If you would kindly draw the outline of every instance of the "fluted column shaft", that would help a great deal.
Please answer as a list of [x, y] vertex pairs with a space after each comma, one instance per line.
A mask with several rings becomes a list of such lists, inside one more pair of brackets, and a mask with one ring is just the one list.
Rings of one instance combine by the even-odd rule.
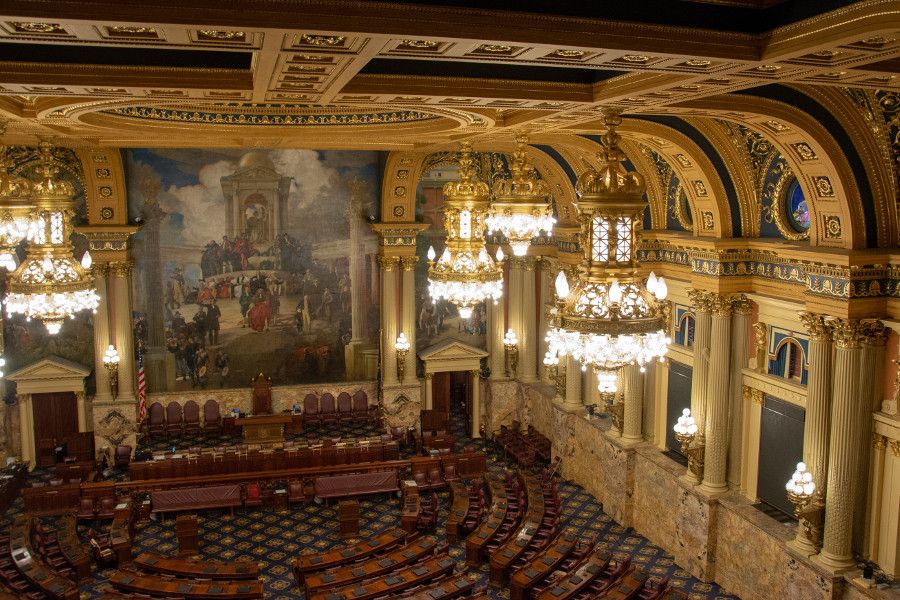
[[728, 455], [728, 469], [727, 480], [730, 486], [740, 489], [743, 465], [741, 428], [743, 420], [743, 375], [742, 370], [747, 366], [749, 353], [749, 332], [751, 305], [750, 301], [743, 295], [733, 301], [731, 359], [730, 378], [729, 382], [730, 392], [730, 411], [728, 431], [729, 446]]
[[835, 349], [833, 399], [831, 418], [823, 547], [817, 558], [821, 564], [834, 571], [843, 570], [855, 567], [855, 561], [852, 554], [853, 494], [854, 471], [857, 467], [858, 452], [857, 447], [859, 432], [854, 429], [859, 392], [861, 355], [859, 322], [839, 319], [834, 321], [834, 337]]
[[554, 295], [548, 283], [553, 281], [553, 272], [551, 262], [544, 258], [539, 258], [537, 262], [537, 268], [536, 283], [540, 294], [537, 300], [536, 312], [537, 320], [537, 346], [536, 357], [538, 378], [550, 384], [547, 372], [543, 367], [543, 358], [548, 349], [548, 344], [546, 340], [546, 336], [548, 329], [548, 323], [546, 311], [548, 304], [553, 302]]
[[491, 372], [490, 379], [495, 380], [505, 378], [505, 358], [503, 341], [505, 333], [504, 305], [502, 299], [496, 302], [487, 301], [488, 329], [487, 343], [489, 355], [489, 361]]
[[582, 407], [582, 380], [581, 365], [571, 356], [566, 356], [566, 387], [565, 406], [570, 409], [576, 409]]
[[855, 477], [853, 488], [854, 498], [854, 510], [853, 550], [861, 554], [864, 550], [869, 514], [867, 510], [871, 456], [871, 441], [873, 433], [873, 413], [880, 402], [879, 398], [883, 389], [884, 355], [888, 332], [880, 321], [868, 321], [863, 324], [862, 333], [860, 388], [858, 397], [855, 428], [861, 433], [857, 439], [857, 465], [854, 471]]
[[624, 412], [622, 437], [624, 442], [635, 443], [642, 441], [643, 376], [638, 365], [627, 365], [623, 367], [624, 391]]
[[100, 300], [93, 321], [93, 330], [96, 390], [95, 401], [104, 402], [112, 401], [109, 376], [102, 359], [110, 343], [109, 310], [109, 303], [107, 287], [107, 280], [108, 266], [104, 264], [98, 264], [93, 267], [94, 285]]
[[482, 411], [480, 370], [474, 370], [471, 372], [472, 384], [472, 408], [471, 431], [470, 433], [472, 438], [481, 438], [480, 432]]
[[518, 378], [523, 371], [523, 362], [524, 364], [522, 349], [524, 330], [523, 332], [522, 303], [524, 268], [524, 259], [517, 257], [513, 257], [509, 259], [509, 282], [508, 311], [508, 327], [514, 331], [519, 340], [519, 355], [518, 368], [516, 373], [511, 373], [512, 378]]
[[521, 330], [519, 334], [520, 346], [520, 366], [521, 380], [525, 382], [534, 382], [538, 380], [537, 361], [538, 337], [537, 333], [536, 296], [536, 260], [529, 256], [524, 263], [521, 303]]
[[711, 328], [706, 403], [705, 436], [706, 440], [704, 476], [701, 488], [710, 495], [727, 491], [727, 457], [729, 445], [728, 434], [728, 420], [730, 400], [729, 370], [730, 364], [732, 299], [716, 295], [712, 302]]
[[418, 256], [401, 257], [402, 274], [401, 285], [401, 329], [405, 334], [410, 344], [410, 349], [405, 358], [405, 378], [415, 380], [416, 374], [416, 322], [415, 273], [414, 269], [418, 261]]
[[114, 316], [115, 338], [115, 345], [121, 358], [118, 369], [118, 400], [135, 402], [135, 357], [133, 335], [131, 294], [130, 281], [133, 263], [126, 261], [114, 263], [110, 263], [110, 275], [109, 286], [112, 296], [112, 311]]
[[710, 293], [691, 289], [688, 293], [695, 311], [694, 353], [692, 371], [691, 403], [690, 407], [699, 431], [703, 434], [705, 430], [706, 400], [709, 365], [710, 336], [711, 320]]
[[[399, 263], [399, 257], [393, 256], [379, 256], [379, 264], [381, 268], [381, 284], [382, 300], [381, 313], [383, 334], [382, 343], [382, 376], [384, 385], [393, 385], [397, 383], [396, 354], [394, 347], [398, 333], [396, 288], [397, 284], [397, 270]], [[414, 349], [411, 349], [410, 353], [414, 353]]]

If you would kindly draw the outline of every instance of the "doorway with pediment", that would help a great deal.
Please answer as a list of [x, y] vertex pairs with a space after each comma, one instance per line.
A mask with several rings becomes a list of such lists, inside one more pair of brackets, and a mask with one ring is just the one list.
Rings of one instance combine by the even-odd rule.
[[424, 376], [423, 407], [423, 429], [431, 427], [425, 420], [447, 421], [453, 412], [459, 411], [466, 421], [466, 428], [470, 436], [474, 438], [480, 437], [482, 414], [483, 383], [481, 379], [481, 360], [489, 354], [483, 350], [454, 339], [445, 340], [418, 353], [423, 363]]

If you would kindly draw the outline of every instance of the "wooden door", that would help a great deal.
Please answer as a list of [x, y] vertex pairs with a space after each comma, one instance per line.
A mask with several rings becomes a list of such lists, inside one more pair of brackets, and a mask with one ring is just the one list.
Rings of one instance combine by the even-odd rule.
[[433, 374], [432, 381], [432, 410], [439, 411], [445, 413], [449, 413], [451, 404], [451, 372], [440, 372]]
[[61, 443], [78, 432], [77, 400], [74, 392], [59, 392], [57, 393], [41, 393], [32, 395], [34, 428], [35, 428], [34, 436], [39, 448], [43, 445], [49, 445], [49, 451], [54, 446]]

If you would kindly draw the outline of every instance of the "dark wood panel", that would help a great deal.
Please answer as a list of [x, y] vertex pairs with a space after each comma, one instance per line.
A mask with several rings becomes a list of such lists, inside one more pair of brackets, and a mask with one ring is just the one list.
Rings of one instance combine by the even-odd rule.
[[78, 432], [77, 402], [74, 392], [50, 393], [36, 394], [32, 395], [35, 430], [35, 439], [51, 439], [62, 440]]
[[439, 373], [434, 373], [432, 380], [432, 386], [433, 410], [449, 413], [450, 409], [451, 391], [451, 372], [441, 372]]

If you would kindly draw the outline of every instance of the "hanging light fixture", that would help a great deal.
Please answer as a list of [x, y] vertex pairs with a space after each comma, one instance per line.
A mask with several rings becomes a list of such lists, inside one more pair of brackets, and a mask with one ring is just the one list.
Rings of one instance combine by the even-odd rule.
[[477, 177], [474, 167], [471, 146], [468, 142], [463, 142], [459, 159], [459, 181], [445, 183], [443, 190], [446, 199], [444, 211], [444, 222], [447, 233], [446, 247], [439, 259], [435, 262], [436, 254], [431, 247], [428, 252], [429, 268], [428, 272], [429, 292], [434, 301], [444, 299], [457, 306], [461, 317], [467, 319], [471, 316], [474, 306], [489, 298], [496, 302], [502, 295], [503, 273], [500, 267], [486, 252], [484, 237], [484, 219], [489, 207], [489, 187]]
[[619, 137], [614, 128], [621, 123], [620, 111], [608, 110], [603, 113], [607, 131], [603, 137], [604, 147], [600, 157], [603, 163], [599, 170], [589, 169], [580, 176], [576, 184], [578, 217], [581, 227], [580, 239], [583, 255], [578, 276], [571, 286], [562, 271], [556, 278], [557, 306], [551, 310], [550, 329], [547, 335], [550, 353], [557, 356], [570, 355], [585, 367], [592, 366], [597, 372], [600, 392], [611, 394], [617, 389], [615, 370], [630, 364], [643, 365], [665, 355], [669, 341], [665, 333], [662, 301], [667, 296], [667, 287], [663, 278], [651, 273], [646, 284], [640, 280], [635, 256], [636, 226], [646, 206], [643, 196], [645, 186], [639, 174], [626, 171], [622, 165], [623, 155], [618, 145]]
[[74, 189], [68, 182], [56, 179], [57, 170], [53, 163], [50, 143], [41, 143], [38, 169], [39, 179], [33, 186], [33, 200], [39, 224], [34, 236], [28, 247], [26, 257], [9, 277], [9, 294], [4, 301], [8, 315], [23, 314], [29, 319], [42, 320], [51, 335], [58, 333], [65, 319], [83, 310], [96, 310], [100, 299], [93, 287], [89, 270], [91, 257], [87, 252], [80, 262], [75, 260], [70, 239], [74, 206]]
[[552, 207], [547, 201], [550, 191], [545, 181], [537, 178], [537, 172], [528, 161], [526, 151], [528, 145], [526, 136], [518, 136], [516, 140], [517, 146], [513, 159], [509, 166], [512, 177], [497, 180], [493, 186], [494, 200], [491, 204], [490, 211], [485, 221], [489, 233], [500, 232], [508, 239], [514, 255], [524, 257], [533, 238], [543, 233], [549, 236], [556, 221], [552, 214]]
[[7, 158], [7, 150], [4, 146], [0, 151], [0, 266], [12, 271], [17, 267], [16, 247], [24, 240], [32, 240], [39, 230], [39, 223], [35, 213], [32, 195], [31, 182], [23, 177], [16, 177], [9, 174], [10, 165]]

